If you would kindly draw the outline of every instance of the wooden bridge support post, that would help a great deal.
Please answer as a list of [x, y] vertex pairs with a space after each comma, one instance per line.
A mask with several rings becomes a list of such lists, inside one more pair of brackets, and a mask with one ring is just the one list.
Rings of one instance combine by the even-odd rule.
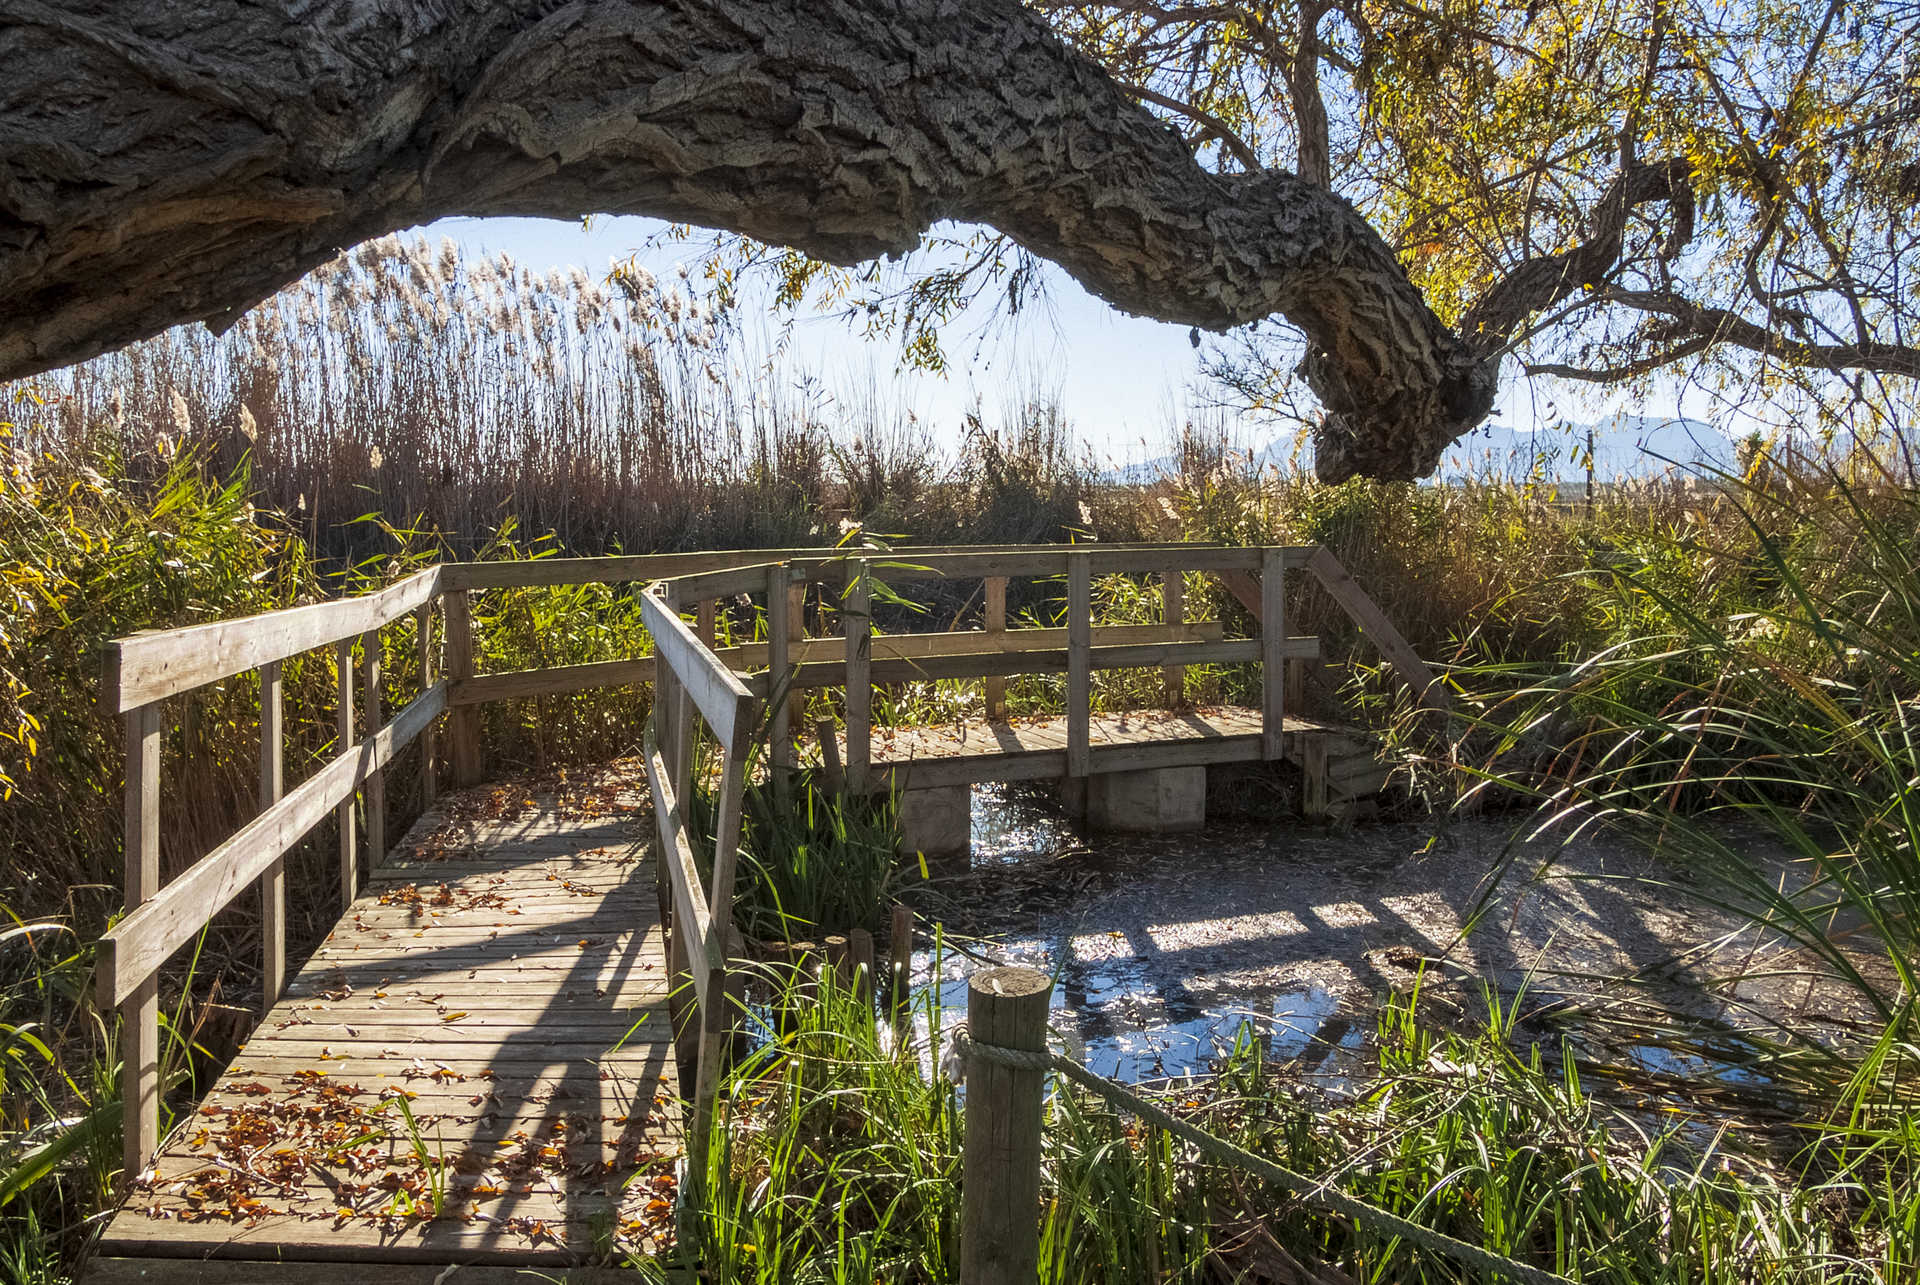
[[[1184, 573], [1176, 569], [1161, 573], [1161, 587], [1163, 624], [1169, 627], [1184, 625]], [[1164, 698], [1167, 709], [1176, 710], [1182, 707], [1185, 699], [1184, 690], [1185, 666], [1169, 665], [1163, 668], [1165, 692]]]
[[[362, 671], [366, 725], [369, 738], [374, 737], [384, 723], [382, 642], [379, 630], [375, 629], [362, 636]], [[367, 865], [370, 870], [380, 865], [386, 855], [384, 769], [369, 774], [364, 782], [365, 822]]]
[[[124, 831], [125, 908], [130, 913], [153, 898], [160, 890], [158, 811], [161, 746], [161, 704], [155, 701], [126, 714], [126, 765]], [[122, 1004], [121, 1056], [124, 1123], [124, 1184], [130, 1187], [158, 1146], [159, 1063], [158, 979], [149, 975]]]
[[1262, 556], [1261, 605], [1262, 687], [1263, 692], [1262, 735], [1263, 757], [1270, 761], [1283, 757], [1286, 701], [1286, 673], [1285, 550], [1277, 547], [1267, 547]]
[[[975, 1053], [968, 1059], [961, 1230], [961, 1285], [1030, 1285], [1038, 1277], [1040, 1172], [1044, 1071], [1013, 1068]], [[1023, 967], [996, 967], [975, 972], [969, 979], [968, 1027], [970, 1039], [978, 1044], [1043, 1053], [1051, 983], [1045, 974]]]
[[[434, 616], [432, 600], [419, 607], [416, 613], [416, 634], [420, 675], [419, 690], [423, 692], [434, 686], [437, 676], [437, 661], [434, 645], [433, 628]], [[421, 804], [423, 810], [432, 807], [438, 794], [437, 736], [432, 723], [421, 734]]]
[[[1002, 641], [993, 635], [1004, 635], [1006, 628], [1006, 598], [1008, 578], [1004, 576], [988, 576], [983, 581], [985, 629], [990, 636], [989, 646], [998, 647]], [[990, 722], [1004, 722], [1007, 718], [1006, 695], [1006, 677], [997, 675], [986, 677], [984, 681], [985, 716]]]
[[[469, 787], [480, 783], [485, 773], [479, 708], [471, 705], [457, 705], [447, 715], [454, 784], [460, 787]], [[475, 676], [474, 633], [469, 596], [467, 590], [450, 590], [444, 596], [446, 662], [448, 679], [456, 685]]]
[[1310, 819], [1324, 819], [1330, 815], [1331, 807], [1329, 784], [1329, 737], [1323, 732], [1314, 732], [1303, 737], [1301, 743], [1301, 763], [1304, 781], [1301, 802], [1302, 815]]
[[[345, 754], [355, 744], [353, 643], [350, 638], [335, 643], [337, 690], [336, 728], [337, 740], [336, 756]], [[357, 809], [354, 793], [350, 791], [335, 809], [339, 833], [339, 856], [343, 913], [350, 908], [357, 894]]]
[[871, 759], [871, 590], [868, 559], [854, 559], [849, 565], [851, 576], [842, 604], [846, 648], [845, 731], [846, 740], [845, 771], [848, 791], [863, 794], [868, 787]]
[[[283, 744], [284, 740], [283, 689], [281, 663], [276, 661], [260, 667], [259, 807], [262, 814], [279, 802], [284, 792]], [[260, 879], [262, 906], [262, 1014], [271, 1009], [284, 990], [286, 971], [286, 885], [284, 859], [276, 859]]]

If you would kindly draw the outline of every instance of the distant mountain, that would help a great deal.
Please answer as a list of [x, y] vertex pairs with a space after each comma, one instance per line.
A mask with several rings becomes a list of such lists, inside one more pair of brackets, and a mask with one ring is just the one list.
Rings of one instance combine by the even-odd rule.
[[1703, 422], [1684, 418], [1660, 418], [1620, 413], [1594, 423], [1523, 431], [1496, 424], [1483, 426], [1451, 446], [1443, 456], [1437, 477], [1445, 481], [1473, 478], [1504, 478], [1518, 482], [1537, 475], [1558, 482], [1584, 482], [1589, 476], [1586, 457], [1590, 445], [1593, 458], [1591, 475], [1598, 483], [1736, 469], [1737, 448], [1722, 432]]
[[[1683, 418], [1665, 418], [1619, 413], [1591, 424], [1575, 423], [1547, 429], [1523, 430], [1496, 424], [1484, 425], [1452, 445], [1443, 456], [1436, 481], [1501, 478], [1517, 482], [1537, 476], [1559, 483], [1584, 483], [1588, 475], [1585, 458], [1591, 440], [1594, 480], [1599, 483], [1736, 469], [1737, 449], [1725, 435], [1705, 422]], [[1255, 466], [1282, 470], [1311, 467], [1311, 445], [1296, 450], [1294, 434], [1282, 434], [1253, 454]], [[1145, 484], [1166, 476], [1175, 463], [1170, 456], [1112, 469], [1102, 479], [1112, 484]]]

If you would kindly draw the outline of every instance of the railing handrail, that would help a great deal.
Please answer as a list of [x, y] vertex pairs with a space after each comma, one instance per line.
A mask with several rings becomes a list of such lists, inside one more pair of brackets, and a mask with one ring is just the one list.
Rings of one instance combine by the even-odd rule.
[[191, 626], [141, 632], [108, 642], [102, 700], [108, 711], [118, 714], [326, 646], [353, 639], [401, 619], [438, 596], [446, 567], [436, 564], [372, 593]]
[[[436, 563], [369, 594], [334, 599], [203, 624], [137, 632], [107, 643], [103, 706], [115, 715], [384, 627], [443, 594], [473, 590], [669, 580], [780, 562], [831, 566], [851, 556], [848, 551], [817, 546], [787, 549], [746, 549], [690, 553]], [[982, 546], [904, 546], [886, 553], [886, 559], [958, 567], [963, 560], [1032, 550], [1034, 546], [990, 545]], [[1201, 551], [1230, 547], [1211, 543], [1155, 542], [1093, 546], [1112, 554], [1169, 549]]]

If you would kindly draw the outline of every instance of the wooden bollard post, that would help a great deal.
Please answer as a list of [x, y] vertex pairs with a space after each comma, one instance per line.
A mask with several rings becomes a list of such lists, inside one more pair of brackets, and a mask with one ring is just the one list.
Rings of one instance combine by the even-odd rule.
[[822, 943], [825, 963], [825, 968], [832, 971], [838, 988], [844, 990], [852, 983], [852, 964], [848, 938], [840, 933], [824, 936]]
[[911, 990], [914, 914], [908, 907], [896, 904], [892, 907], [889, 936], [889, 958], [891, 981], [889, 1001], [895, 1025], [903, 1028], [911, 1009]]
[[847, 935], [849, 959], [854, 989], [863, 1004], [871, 1006], [874, 987], [875, 949], [872, 935], [868, 930], [856, 928], [849, 931]]
[[822, 769], [827, 790], [835, 795], [845, 793], [846, 781], [839, 751], [837, 730], [832, 720], [822, 719], [816, 725], [815, 731], [822, 757]]
[[[976, 1049], [968, 1056], [960, 1285], [1025, 1285], [1038, 1279], [1041, 1130], [1045, 1072], [1012, 1067], [990, 1059]], [[972, 1043], [1019, 1050], [1044, 1051], [1051, 982], [1044, 973], [1021, 967], [994, 967], [975, 972], [969, 979], [968, 1028]]]

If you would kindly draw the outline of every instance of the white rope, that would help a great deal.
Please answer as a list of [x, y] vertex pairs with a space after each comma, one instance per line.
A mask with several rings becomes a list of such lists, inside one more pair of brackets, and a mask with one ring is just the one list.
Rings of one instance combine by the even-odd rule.
[[943, 1067], [963, 1064], [969, 1055], [1019, 1070], [1059, 1073], [1122, 1110], [1127, 1111], [1187, 1141], [1211, 1158], [1246, 1170], [1286, 1188], [1306, 1202], [1473, 1267], [1531, 1285], [1573, 1285], [1567, 1278], [1520, 1262], [1415, 1223], [1282, 1166], [1175, 1117], [1154, 1102], [1066, 1058], [1044, 1051], [1016, 1049], [973, 1042], [963, 1025], [955, 1028]]

